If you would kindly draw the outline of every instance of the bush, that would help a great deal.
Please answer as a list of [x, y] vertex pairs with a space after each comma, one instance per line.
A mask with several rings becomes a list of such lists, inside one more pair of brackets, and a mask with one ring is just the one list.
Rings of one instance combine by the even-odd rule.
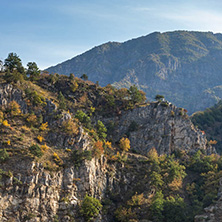
[[72, 120], [71, 119], [64, 121], [62, 124], [62, 125], [64, 132], [68, 134], [69, 135], [74, 135], [72, 134], [77, 135], [79, 131], [78, 129], [78, 125]]
[[81, 165], [79, 164], [81, 164], [83, 160], [91, 160], [92, 158], [92, 152], [87, 150], [81, 152], [77, 150], [74, 150], [71, 156], [72, 161], [73, 161], [75, 166], [77, 167]]
[[124, 138], [124, 137], [120, 140], [119, 144], [120, 148], [124, 151], [128, 151], [130, 148], [130, 140], [128, 138]]
[[97, 133], [100, 139], [102, 139], [102, 140], [106, 138], [107, 136], [106, 131], [107, 133], [107, 130], [103, 123], [99, 120], [98, 121], [96, 125]]
[[35, 156], [40, 157], [44, 154], [43, 153], [41, 149], [37, 144], [33, 144], [33, 145], [29, 147], [29, 151]]
[[0, 123], [2, 123], [4, 119], [4, 114], [0, 109]]
[[47, 128], [48, 126], [48, 122], [45, 122], [44, 124], [43, 122], [39, 128], [41, 131], [45, 131], [49, 129]]
[[89, 197], [86, 193], [86, 196], [85, 196], [81, 205], [81, 207], [80, 211], [81, 215], [85, 218], [86, 221], [92, 221], [93, 219], [94, 218], [98, 216], [101, 209], [102, 209], [102, 205], [98, 199], [91, 197]]
[[2, 125], [6, 127], [10, 127], [10, 125], [7, 120], [3, 120], [2, 123]]
[[103, 143], [102, 141], [98, 140], [94, 145], [94, 154], [96, 157], [100, 157], [104, 152]]
[[12, 101], [8, 104], [8, 108], [11, 115], [16, 116], [20, 114], [21, 113], [20, 106], [17, 102], [13, 100], [14, 101]]
[[9, 156], [6, 150], [7, 149], [4, 149], [0, 150], [0, 162], [3, 162], [7, 160], [8, 158], [9, 160]]
[[59, 109], [64, 109], [65, 111], [67, 107], [66, 103], [65, 98], [61, 91], [60, 91], [58, 96], [59, 104]]
[[26, 120], [29, 124], [30, 128], [31, 127], [37, 124], [37, 116], [34, 114], [30, 114], [27, 118]]
[[138, 89], [134, 84], [132, 87], [131, 85], [128, 91], [128, 92], [130, 96], [131, 100], [134, 104], [137, 103], [145, 102], [146, 99], [145, 94], [143, 91], [138, 90]]
[[77, 118], [85, 127], [90, 129], [91, 127], [91, 120], [89, 116], [82, 111], [80, 110], [78, 110], [75, 116], [75, 118]]

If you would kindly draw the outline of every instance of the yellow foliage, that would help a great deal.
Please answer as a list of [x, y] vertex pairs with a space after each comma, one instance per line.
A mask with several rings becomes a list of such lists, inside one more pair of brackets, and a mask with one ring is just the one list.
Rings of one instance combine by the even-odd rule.
[[108, 141], [106, 141], [105, 144], [108, 148], [112, 149], [112, 143]]
[[8, 144], [6, 145], [10, 145], [11, 143], [11, 141], [9, 139], [6, 143]]
[[3, 120], [2, 124], [4, 125], [2, 126], [9, 127], [10, 127], [10, 125], [7, 120]]
[[48, 126], [48, 122], [44, 123], [42, 123], [39, 129], [42, 131], [46, 131]]
[[21, 129], [23, 132], [30, 131], [30, 127], [29, 129], [27, 126], [22, 126]]
[[67, 149], [64, 151], [68, 152], [71, 152], [71, 149]]
[[98, 157], [102, 156], [100, 155], [104, 153], [103, 142], [99, 140], [94, 144], [94, 151], [96, 156]]
[[64, 130], [67, 134], [71, 135], [75, 134], [73, 135], [77, 135], [79, 131], [78, 130], [78, 125], [71, 119], [64, 121], [62, 124]]
[[90, 110], [90, 115], [93, 115], [91, 114], [95, 112], [95, 107], [92, 107], [91, 105]]
[[211, 140], [210, 139], [209, 144], [214, 145], [218, 144], [217, 143], [217, 141], [215, 140]]
[[21, 113], [20, 106], [17, 102], [13, 100], [14, 101], [11, 101], [8, 105], [8, 107], [10, 111], [11, 115], [15, 116], [20, 114]]
[[45, 138], [39, 135], [37, 136], [37, 140], [41, 143], [44, 139]]
[[153, 146], [149, 151], [147, 155], [150, 160], [153, 161], [158, 162], [158, 157], [159, 157], [157, 152], [155, 148]]
[[131, 200], [127, 201], [127, 204], [130, 206], [139, 206], [144, 204], [145, 203], [145, 199], [143, 193], [138, 195], [137, 193], [133, 196], [132, 196]]
[[79, 88], [77, 87], [79, 86], [77, 82], [78, 81], [72, 81], [72, 85], [70, 87], [73, 93], [74, 92]]
[[122, 150], [124, 151], [128, 151], [130, 148], [130, 140], [128, 138], [124, 138], [124, 136], [120, 141], [119, 145]]
[[28, 123], [32, 126], [37, 124], [37, 116], [35, 114], [31, 114], [26, 118], [28, 119], [26, 119]]
[[60, 158], [56, 152], [53, 153], [53, 158], [59, 160]]
[[4, 114], [1, 110], [0, 112], [0, 123], [2, 123], [4, 118]]
[[53, 155], [53, 159], [56, 164], [60, 166], [64, 163], [63, 162], [62, 160], [58, 155], [58, 154], [54, 152]]
[[42, 147], [41, 148], [42, 152], [44, 152], [48, 150], [50, 148], [45, 144], [40, 146]]
[[180, 189], [181, 187], [182, 189], [182, 178], [177, 178], [179, 179], [175, 178], [169, 185], [169, 186], [172, 191], [176, 191]]

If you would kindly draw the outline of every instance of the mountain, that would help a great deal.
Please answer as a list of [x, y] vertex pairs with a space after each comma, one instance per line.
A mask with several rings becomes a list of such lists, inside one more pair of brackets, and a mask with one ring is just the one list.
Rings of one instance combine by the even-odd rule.
[[108, 84], [111, 84], [117, 87], [128, 87], [134, 84], [142, 90], [146, 92], [147, 97], [150, 101], [158, 94], [164, 95], [166, 99], [172, 102], [178, 106], [186, 108], [190, 114], [196, 111], [204, 109], [213, 105], [220, 100], [222, 93], [222, 34], [214, 34], [211, 32], [176, 31], [163, 33], [155, 32], [149, 35], [127, 41], [123, 43], [113, 42], [109, 42], [94, 48], [82, 54], [55, 66], [46, 69], [51, 73], [56, 73], [68, 75], [72, 73], [80, 77], [83, 73], [87, 74], [90, 80], [94, 82], [99, 81], [100, 85], [104, 86]]
[[222, 158], [216, 154], [213, 145], [209, 144], [204, 133], [193, 125], [185, 109], [177, 107], [166, 101], [145, 102], [144, 94], [132, 86], [129, 90], [123, 89], [117, 89], [109, 85], [102, 87], [89, 81], [84, 81], [77, 77], [72, 76], [42, 74], [33, 78], [14, 69], [0, 74], [0, 221], [58, 222], [87, 221], [97, 221], [106, 222], [117, 221], [121, 222], [130, 221], [187, 222], [194, 221], [195, 215], [203, 214], [203, 209], [215, 201], [220, 187], [219, 180], [222, 171]]

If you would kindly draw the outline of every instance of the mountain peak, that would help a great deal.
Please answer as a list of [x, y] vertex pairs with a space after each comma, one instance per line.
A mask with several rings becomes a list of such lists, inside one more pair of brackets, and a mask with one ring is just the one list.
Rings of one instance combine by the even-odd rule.
[[156, 94], [163, 94], [168, 100], [173, 102], [178, 106], [184, 106], [191, 113], [198, 110], [202, 110], [216, 103], [222, 94], [222, 92], [212, 90], [222, 81], [222, 65], [220, 61], [222, 60], [222, 35], [210, 32], [188, 31], [180, 30], [182, 31], [164, 32], [165, 33], [156, 32], [121, 43], [115, 42], [107, 42], [90, 50], [63, 63], [47, 69], [50, 73], [56, 73], [68, 75], [73, 72], [76, 76], [81, 76], [84, 72], [88, 75], [90, 80], [94, 82], [98, 81], [103, 86], [108, 84], [112, 84], [117, 87], [128, 87], [135, 84], [141, 89], [145, 91], [148, 99], [153, 99]]

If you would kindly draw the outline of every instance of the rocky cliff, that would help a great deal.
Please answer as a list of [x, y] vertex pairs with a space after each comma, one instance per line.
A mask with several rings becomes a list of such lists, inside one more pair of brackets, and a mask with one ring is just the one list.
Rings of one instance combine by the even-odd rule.
[[[155, 147], [159, 154], [170, 154], [174, 151], [179, 149], [194, 152], [200, 149], [207, 150], [208, 153], [214, 153], [211, 146], [208, 146], [206, 138], [205, 133], [195, 128], [188, 116], [186, 110], [182, 108], [178, 108], [170, 103], [166, 102], [155, 102], [143, 107], [137, 108], [130, 111], [124, 112], [121, 115], [114, 118], [105, 119], [103, 120], [108, 126], [110, 123], [114, 123], [115, 127], [113, 127], [112, 138], [116, 142], [120, 140], [124, 135], [129, 135], [131, 145], [136, 152], [146, 155], [151, 148]], [[134, 126], [134, 129], [131, 127]]]
[[[155, 185], [152, 166], [152, 158], [147, 157], [147, 153], [154, 147], [159, 154], [171, 154], [175, 151], [182, 151], [193, 154], [200, 149], [211, 155], [215, 150], [208, 144], [204, 133], [194, 127], [184, 109], [176, 107], [166, 101], [144, 104], [133, 109], [123, 110], [109, 117], [93, 116], [93, 121], [101, 120], [108, 127], [108, 137], [114, 145], [110, 150], [104, 145], [104, 150], [100, 147], [95, 151], [97, 142], [92, 138], [95, 132], [86, 128], [81, 122], [74, 120], [75, 112], [62, 110], [55, 104], [59, 101], [52, 94], [44, 99], [40, 94], [47, 96], [49, 91], [40, 90], [35, 86], [39, 91], [33, 94], [24, 90], [23, 85], [2, 84], [0, 88], [0, 102], [3, 119], [7, 119], [7, 123], [1, 122], [0, 128], [1, 132], [1, 147], [8, 152], [9, 157], [1, 162], [0, 177], [0, 221], [32, 222], [61, 221], [85, 221], [80, 213], [81, 203], [86, 193], [102, 201], [105, 210], [95, 217], [94, 221], [116, 221], [116, 209], [122, 209], [122, 205], [128, 201], [138, 192], [144, 195], [142, 211], [138, 208], [138, 215], [130, 214], [130, 208], [125, 218], [137, 218], [136, 222], [151, 217], [149, 209], [151, 201], [159, 186], [169, 182], [170, 186], [165, 189], [176, 189], [170, 184], [185, 177], [184, 167], [179, 166], [177, 161], [173, 162], [172, 158], [164, 155], [155, 163], [158, 164], [162, 161], [161, 165], [164, 177], [160, 180], [160, 185]], [[134, 153], [127, 153], [120, 150], [118, 146], [119, 139], [126, 136], [130, 139], [131, 149]], [[30, 149], [34, 143], [42, 147], [43, 154], [39, 156], [34, 156]], [[165, 161], [171, 167], [178, 166], [179, 174], [165, 172], [164, 165]], [[13, 100], [20, 105], [22, 113], [12, 114], [15, 108], [9, 107]], [[73, 121], [71, 135], [69, 128], [64, 131], [64, 123], [69, 123], [68, 120]], [[39, 120], [42, 115], [42, 124], [34, 122], [30, 127], [30, 116]], [[35, 95], [40, 102], [30, 106], [33, 98], [26, 95]], [[92, 157], [86, 159], [83, 155], [89, 151], [95, 152]], [[48, 125], [47, 129], [40, 128], [46, 121]], [[37, 138], [44, 137], [44, 143]], [[1, 156], [4, 150], [0, 148]]]

